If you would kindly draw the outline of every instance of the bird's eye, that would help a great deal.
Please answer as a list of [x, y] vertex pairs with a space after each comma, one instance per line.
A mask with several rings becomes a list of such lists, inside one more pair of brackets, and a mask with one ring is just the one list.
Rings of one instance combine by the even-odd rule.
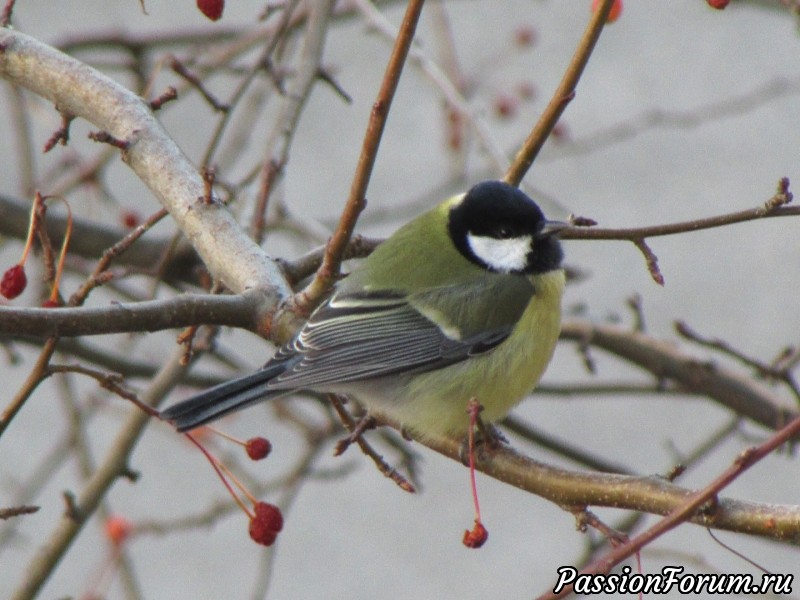
[[498, 239], [506, 239], [513, 238], [514, 234], [513, 230], [509, 227], [501, 227], [496, 228], [494, 237]]

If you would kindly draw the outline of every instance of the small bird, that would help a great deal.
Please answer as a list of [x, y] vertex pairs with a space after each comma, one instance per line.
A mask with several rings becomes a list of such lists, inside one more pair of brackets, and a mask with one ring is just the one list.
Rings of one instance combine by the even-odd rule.
[[257, 372], [216, 386], [162, 411], [162, 418], [173, 422], [178, 431], [190, 430], [257, 402], [304, 390], [345, 394], [354, 399], [372, 416], [389, 418], [420, 438], [442, 434], [463, 437], [469, 430], [468, 402], [475, 398], [482, 406], [481, 420], [491, 423], [501, 419], [536, 386], [551, 358], [560, 332], [561, 300], [565, 282], [558, 232], [570, 225], [546, 219], [537, 204], [518, 189], [499, 181], [485, 181], [429, 210], [400, 228], [336, 286], [332, 296], [314, 311], [300, 332]]

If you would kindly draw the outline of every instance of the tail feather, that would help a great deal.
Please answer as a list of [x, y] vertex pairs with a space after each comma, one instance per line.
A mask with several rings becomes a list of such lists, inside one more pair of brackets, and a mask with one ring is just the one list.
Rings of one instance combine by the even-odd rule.
[[284, 370], [284, 365], [274, 365], [251, 374], [213, 387], [161, 411], [161, 418], [172, 422], [179, 432], [184, 432], [218, 419], [227, 414], [244, 408], [259, 401], [285, 395], [290, 390], [275, 390], [269, 388], [269, 381]]

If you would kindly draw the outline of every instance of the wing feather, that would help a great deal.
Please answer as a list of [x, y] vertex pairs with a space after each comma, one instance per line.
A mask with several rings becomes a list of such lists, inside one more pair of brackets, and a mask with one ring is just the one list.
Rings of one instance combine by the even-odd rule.
[[464, 339], [453, 338], [453, 328], [442, 327], [420, 311], [402, 294], [382, 291], [374, 294], [362, 292], [351, 296], [338, 296], [315, 312], [294, 342], [280, 351], [279, 356], [290, 364], [286, 370], [270, 382], [271, 389], [323, 388], [327, 385], [376, 378], [399, 373], [415, 373], [438, 369], [492, 349], [503, 341], [511, 332], [512, 326], [506, 324]]

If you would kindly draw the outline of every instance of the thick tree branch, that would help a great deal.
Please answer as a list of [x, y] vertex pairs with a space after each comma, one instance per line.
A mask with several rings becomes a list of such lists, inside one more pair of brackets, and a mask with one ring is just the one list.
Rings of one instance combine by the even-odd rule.
[[161, 202], [201, 256], [212, 275], [237, 293], [256, 286], [269, 290], [275, 304], [290, 294], [274, 261], [246, 236], [228, 211], [217, 202], [205, 202], [203, 182], [197, 169], [185, 156], [159, 123], [145, 101], [108, 77], [86, 65], [24, 34], [3, 28], [0, 32], [0, 76], [49, 100], [62, 112], [86, 119], [112, 136], [127, 143], [127, 149], [123, 151], [123, 159]]
[[269, 318], [260, 312], [265, 302], [264, 294], [258, 290], [253, 290], [240, 295], [185, 295], [167, 299], [129, 303], [116, 303], [100, 307], [42, 308], [24, 308], [0, 307], [0, 335], [26, 337], [69, 337], [143, 331], [150, 332], [202, 324], [210, 324], [237, 327], [257, 331], [262, 320]]
[[[494, 453], [489, 453], [476, 465], [479, 470], [498, 480], [542, 497], [564, 507], [587, 506], [602, 506], [634, 510], [665, 515], [684, 505], [696, 492], [676, 485], [659, 476], [636, 476], [601, 473], [573, 472], [533, 460], [508, 447], [502, 446]], [[712, 513], [695, 513], [690, 521], [708, 527], [739, 532], [800, 544], [800, 506], [759, 503], [719, 497]], [[461, 461], [461, 441], [443, 436], [426, 436], [424, 445], [454, 460]]]

